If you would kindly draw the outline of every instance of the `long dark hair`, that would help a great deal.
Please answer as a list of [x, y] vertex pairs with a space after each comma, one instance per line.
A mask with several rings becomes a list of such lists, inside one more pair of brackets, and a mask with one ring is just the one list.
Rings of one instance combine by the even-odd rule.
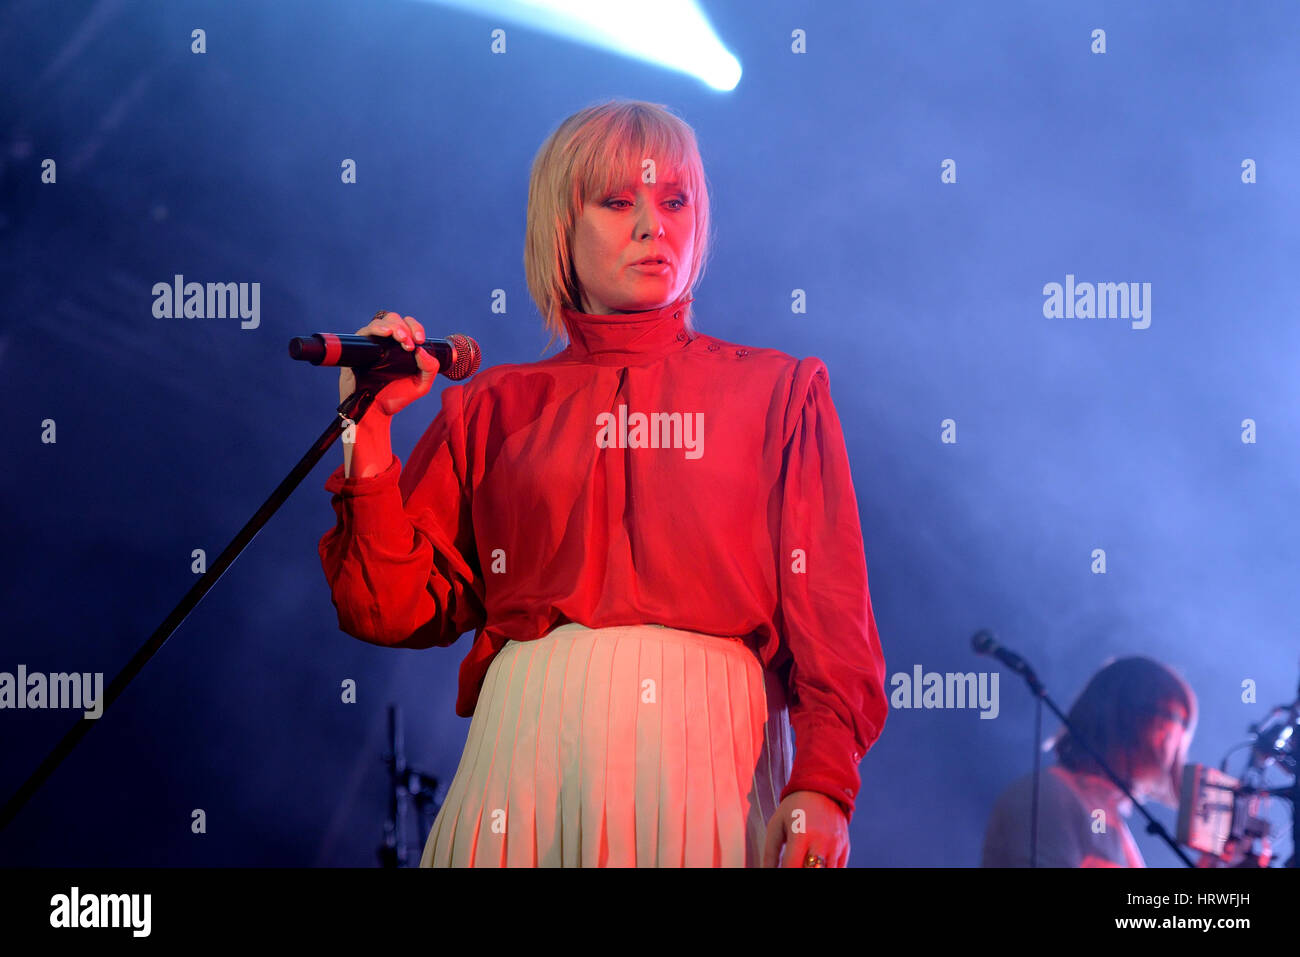
[[[1147, 728], [1156, 716], [1169, 712], [1174, 703], [1182, 705], [1188, 717], [1186, 728], [1194, 729], [1197, 718], [1196, 698], [1188, 684], [1168, 667], [1150, 658], [1134, 656], [1112, 660], [1093, 675], [1068, 712], [1068, 720], [1090, 747], [1108, 761], [1117, 775], [1130, 786], [1143, 756], [1141, 752]], [[1096, 762], [1068, 731], [1062, 729], [1052, 746], [1061, 765], [1075, 771], [1099, 773]]]

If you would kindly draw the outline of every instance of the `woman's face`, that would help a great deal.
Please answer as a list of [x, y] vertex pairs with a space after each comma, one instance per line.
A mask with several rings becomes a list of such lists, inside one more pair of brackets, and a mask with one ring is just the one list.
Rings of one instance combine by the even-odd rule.
[[[669, 173], [654, 183], [642, 183], [640, 175], [632, 175], [608, 196], [586, 203], [576, 224], [573, 240], [573, 258], [582, 295], [581, 311], [592, 314], [630, 313], [656, 309], [675, 301], [685, 291], [694, 250], [695, 210]], [[667, 265], [651, 268], [633, 265], [647, 256], [665, 257]]]
[[1187, 727], [1189, 716], [1185, 708], [1179, 703], [1171, 703], [1164, 714], [1156, 717], [1148, 727], [1145, 751], [1148, 757], [1135, 780], [1135, 792], [1144, 791], [1146, 795], [1171, 806], [1177, 805], [1183, 767], [1192, 735]]

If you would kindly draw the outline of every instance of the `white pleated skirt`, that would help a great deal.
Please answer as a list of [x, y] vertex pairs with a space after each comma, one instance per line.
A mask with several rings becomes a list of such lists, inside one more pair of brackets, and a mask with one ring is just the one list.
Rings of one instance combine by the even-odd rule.
[[489, 666], [457, 771], [428, 836], [420, 866], [483, 867], [761, 867], [767, 826], [788, 780], [793, 752], [785, 688], [778, 676], [764, 670], [752, 640], [705, 635], [650, 624], [594, 629], [570, 622], [531, 642], [507, 642]]

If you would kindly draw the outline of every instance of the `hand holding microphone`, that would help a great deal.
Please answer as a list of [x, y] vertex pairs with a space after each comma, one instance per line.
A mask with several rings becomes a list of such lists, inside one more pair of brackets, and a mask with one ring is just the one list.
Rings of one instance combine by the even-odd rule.
[[[390, 416], [430, 390], [432, 377], [441, 371], [449, 380], [458, 381], [471, 377], [478, 369], [481, 361], [481, 351], [476, 340], [461, 334], [454, 334], [445, 339], [426, 339], [423, 326], [412, 317], [382, 310], [365, 326], [354, 335], [319, 333], [289, 340], [290, 358], [322, 366], [364, 370], [361, 379], [378, 394], [384, 392], [385, 401], [380, 404], [382, 413]], [[357, 385], [356, 372], [349, 371], [340, 376], [341, 403], [354, 393]], [[383, 389], [394, 380], [409, 380], [411, 388]]]
[[374, 391], [374, 399], [361, 420], [344, 430], [344, 476], [368, 478], [388, 469], [393, 460], [389, 431], [391, 419], [397, 412], [429, 392], [439, 371], [454, 381], [467, 378], [478, 370], [482, 355], [476, 341], [462, 334], [427, 341], [423, 326], [412, 317], [386, 311], [379, 313], [355, 335], [319, 334], [290, 340], [289, 356], [318, 365], [341, 366], [339, 386], [341, 404], [361, 386]]
[[[358, 331], [357, 335], [390, 336], [406, 350], [413, 352], [419, 370], [416, 374], [394, 379], [381, 387], [368, 414], [372, 415], [378, 412], [390, 417], [430, 391], [440, 367], [438, 359], [423, 349], [415, 348], [426, 339], [423, 326], [412, 317], [403, 317], [394, 311], [378, 315]], [[340, 372], [340, 403], [354, 392], [357, 386], [356, 372], [345, 366]], [[362, 369], [362, 381], [372, 382]], [[375, 384], [383, 380], [376, 377]]]

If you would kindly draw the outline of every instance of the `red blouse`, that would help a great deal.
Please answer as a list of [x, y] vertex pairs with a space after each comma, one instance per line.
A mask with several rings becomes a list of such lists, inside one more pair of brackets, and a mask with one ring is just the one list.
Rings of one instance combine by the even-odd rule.
[[861, 528], [846, 448], [823, 361], [688, 333], [681, 317], [687, 297], [665, 308], [631, 315], [591, 315], [564, 310], [570, 343], [562, 352], [539, 362], [493, 366], [441, 392], [441, 409], [413, 450], [404, 470], [396, 455], [384, 473], [346, 480], [340, 465], [326, 482], [338, 523], [320, 540], [319, 551], [342, 631], [373, 644], [411, 648], [452, 645], [467, 630], [477, 633], [460, 669], [457, 715], [470, 717], [491, 659], [507, 640], [530, 641], [571, 620], [592, 628], [649, 623], [720, 636], [755, 635], [764, 665], [785, 673], [796, 748], [791, 777], [780, 798], [796, 790], [816, 790], [836, 800], [851, 818], [859, 786], [858, 762], [880, 735], [887, 713], [884, 662], [870, 601]]

